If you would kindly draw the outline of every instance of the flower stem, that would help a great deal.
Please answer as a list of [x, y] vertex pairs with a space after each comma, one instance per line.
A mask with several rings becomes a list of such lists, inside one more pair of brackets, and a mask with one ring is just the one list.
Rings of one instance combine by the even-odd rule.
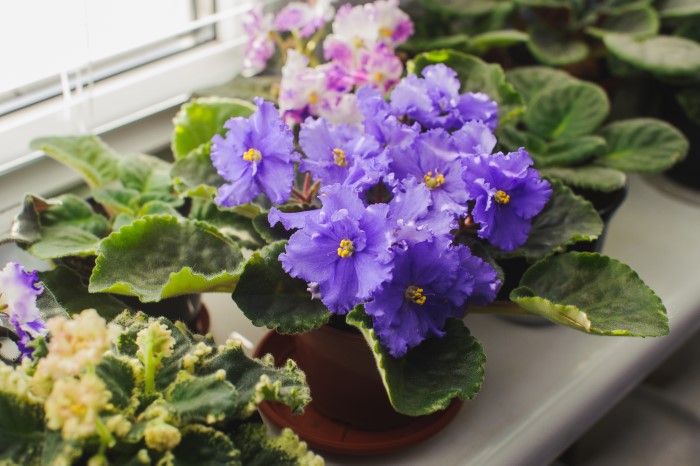
[[106, 448], [114, 446], [116, 443], [116, 441], [112, 435], [103, 423], [101, 418], [97, 416], [96, 425], [97, 431], [100, 438], [100, 445], [98, 454], [104, 455]]

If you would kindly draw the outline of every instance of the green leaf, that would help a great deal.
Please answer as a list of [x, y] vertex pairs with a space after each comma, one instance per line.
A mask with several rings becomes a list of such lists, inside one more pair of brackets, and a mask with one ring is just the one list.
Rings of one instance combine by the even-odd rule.
[[530, 66], [526, 67], [519, 67], [506, 71], [506, 79], [512, 84], [516, 91], [520, 93], [526, 102], [530, 102], [537, 93], [543, 91], [548, 88], [565, 84], [577, 80], [566, 72], [549, 67], [539, 66]]
[[173, 191], [170, 176], [171, 164], [154, 156], [143, 154], [124, 156], [119, 162], [119, 175], [122, 185], [127, 188], [133, 189], [141, 193], [156, 192], [169, 194]]
[[52, 205], [40, 213], [40, 221], [43, 227], [74, 226], [100, 237], [106, 235], [109, 230], [109, 221], [103, 216], [94, 212], [90, 204], [77, 196], [67, 194], [51, 200]]
[[496, 133], [498, 144], [507, 151], [516, 151], [521, 147], [525, 147], [534, 158], [537, 154], [546, 152], [547, 143], [544, 140], [533, 134], [524, 130], [520, 130], [513, 124], [506, 124], [498, 127]]
[[371, 319], [364, 311], [363, 306], [359, 306], [347, 315], [347, 322], [359, 329], [372, 349], [392, 405], [398, 412], [413, 416], [429, 414], [446, 408], [454, 398], [471, 399], [477, 394], [483, 381], [485, 357], [482, 346], [469, 332], [462, 321], [455, 319], [448, 319], [444, 328], [446, 335], [441, 338], [431, 338], [426, 340], [399, 359], [392, 357], [381, 345], [373, 329]]
[[568, 185], [573, 187], [606, 192], [614, 191], [625, 186], [626, 180], [626, 175], [622, 172], [612, 168], [592, 166], [585, 166], [581, 167], [554, 167], [544, 168], [539, 170], [542, 176], [559, 179]]
[[694, 15], [700, 15], [700, 3], [696, 0], [659, 0], [657, 8], [662, 19], [663, 18], [683, 18]]
[[63, 439], [60, 431], [45, 430], [43, 450], [41, 458], [41, 465], [58, 465], [62, 464], [67, 465], [73, 464], [83, 455], [83, 448], [79, 441]]
[[400, 46], [401, 49], [409, 51], [415, 54], [437, 49], [446, 49], [465, 50], [469, 49], [471, 43], [469, 35], [465, 34], [454, 34], [456, 35], [451, 35], [434, 38], [413, 38]]
[[112, 292], [139, 297], [142, 302], [151, 302], [178, 295], [216, 291], [232, 291], [238, 280], [237, 269], [242, 257], [238, 246], [214, 227], [203, 222], [186, 220], [165, 215], [143, 217], [113, 233], [100, 244], [95, 266], [90, 279], [89, 291], [94, 292]]
[[607, 0], [599, 6], [599, 10], [604, 13], [609, 14], [618, 14], [632, 9], [636, 9], [643, 7], [651, 6], [652, 0]]
[[552, 180], [551, 184], [553, 191], [549, 201], [540, 214], [533, 219], [531, 231], [525, 244], [507, 256], [523, 256], [529, 260], [537, 260], [553, 252], [562, 252], [570, 245], [580, 241], [592, 241], [598, 238], [603, 229], [603, 222], [593, 205], [582, 197], [575, 194], [560, 181]]
[[569, 0], [515, 0], [515, 3], [524, 6], [539, 8], [552, 8], [571, 9], [573, 1]]
[[528, 311], [547, 318], [555, 322], [589, 333], [604, 335], [657, 336], [669, 334], [668, 319], [662, 302], [629, 266], [609, 257], [593, 253], [569, 253], [546, 258], [532, 266], [523, 276], [519, 287], [512, 291], [510, 298]]
[[193, 196], [211, 199], [215, 195], [218, 188], [225, 183], [225, 180], [219, 176], [211, 161], [210, 154], [211, 144], [205, 143], [195, 149], [185, 156], [176, 161], [171, 171], [171, 175], [176, 185], [177, 190], [186, 196]]
[[628, 35], [620, 34], [607, 34], [602, 38], [608, 50], [618, 58], [648, 72], [662, 76], [692, 76], [700, 71], [700, 44], [684, 38], [668, 36], [658, 36], [641, 40], [636, 40]]
[[676, 94], [676, 98], [688, 117], [698, 125], [700, 125], [700, 88], [684, 88]]
[[596, 157], [604, 153], [606, 149], [606, 140], [601, 137], [591, 135], [568, 139], [558, 139], [546, 145], [543, 151], [533, 152], [531, 154], [535, 160], [535, 164], [538, 168], [542, 168], [552, 166], [567, 166], [579, 164]]
[[601, 157], [597, 159], [596, 163], [625, 172], [648, 173], [656, 173], [666, 170], [684, 158], [689, 148], [688, 141], [682, 133], [668, 123], [660, 120], [645, 118], [638, 118], [615, 122], [604, 127], [600, 133], [607, 143], [607, 152]]
[[438, 63], [443, 63], [457, 72], [461, 85], [460, 92], [484, 92], [499, 104], [501, 122], [522, 111], [523, 102], [522, 98], [506, 80], [503, 69], [498, 65], [487, 63], [476, 57], [451, 50], [439, 50], [424, 53], [415, 57], [407, 66], [409, 73], [414, 72], [418, 74], [427, 66]]
[[176, 160], [181, 159], [203, 144], [210, 142], [214, 134], [225, 134], [224, 122], [233, 117], [248, 117], [257, 109], [254, 105], [243, 100], [226, 98], [207, 97], [195, 99], [183, 105], [173, 121], [175, 126], [172, 143], [172, 151]]
[[106, 387], [111, 394], [110, 403], [120, 410], [127, 410], [132, 400], [132, 394], [136, 386], [136, 375], [129, 359], [122, 357], [118, 357], [111, 354], [106, 354], [95, 368], [96, 375], [104, 382]]
[[232, 295], [233, 299], [246, 316], [255, 326], [264, 326], [282, 333], [297, 333], [311, 330], [320, 326], [328, 321], [330, 314], [326, 307], [318, 299], [312, 300], [306, 284], [303, 280], [292, 278], [283, 269], [277, 257], [285, 250], [286, 241], [280, 241], [255, 252], [245, 265], [238, 284]]
[[541, 93], [536, 94], [530, 103], [524, 117], [524, 121], [530, 131], [541, 137], [548, 139], [563, 138], [570, 138], [587, 135], [594, 131], [606, 118], [610, 109], [610, 105], [606, 94], [603, 89], [591, 83], [573, 82], [553, 88]]
[[135, 215], [135, 205], [140, 193], [133, 189], [114, 187], [109, 188], [103, 188], [95, 189], [92, 194], [95, 201], [102, 205], [108, 211], [114, 214], [120, 214]]
[[529, 31], [528, 49], [539, 62], [552, 66], [561, 66], [576, 63], [586, 58], [589, 53], [589, 49], [585, 42], [578, 40], [570, 39], [559, 32], [559, 31], [543, 27], [532, 27]]
[[638, 8], [628, 9], [623, 12], [606, 16], [601, 23], [594, 27], [587, 28], [586, 31], [597, 38], [602, 38], [605, 34], [612, 33], [626, 34], [638, 39], [653, 36], [658, 33], [660, 24], [659, 18], [655, 10], [648, 6], [643, 6]]
[[33, 255], [41, 259], [47, 260], [72, 256], [86, 256], [95, 255], [100, 242], [100, 238], [78, 227], [70, 226], [62, 226], [42, 228], [42, 239], [29, 247], [28, 251]]
[[33, 150], [40, 150], [60, 162], [78, 171], [91, 188], [101, 187], [117, 179], [118, 172], [117, 167], [119, 156], [99, 138], [93, 135], [85, 135], [83, 136], [55, 137], [44, 137], [33, 140], [30, 145]]
[[[42, 452], [42, 447], [44, 439], [44, 413], [43, 404], [32, 400], [25, 394], [16, 393], [12, 391], [8, 391], [3, 388], [0, 392], [0, 463], [5, 464], [28, 465], [39, 465]], [[1, 379], [9, 374], [0, 374], [0, 387], [7, 386], [10, 382]]]
[[241, 464], [238, 458], [239, 452], [231, 441], [228, 436], [221, 432], [212, 428], [197, 424], [185, 426], [181, 430], [182, 438], [177, 447], [173, 450], [174, 458], [173, 466], [237, 466]]
[[255, 97], [261, 97], [269, 101], [275, 101], [279, 92], [279, 86], [281, 78], [279, 75], [265, 76], [260, 75], [250, 76], [238, 75], [231, 80], [223, 84], [202, 89], [195, 92], [196, 96], [215, 96], [219, 97], [240, 99], [252, 102]]
[[292, 465], [305, 466], [323, 466], [323, 459], [307, 449], [306, 443], [301, 441], [291, 429], [285, 428], [278, 437], [271, 438], [265, 425], [249, 423], [241, 426], [233, 433], [234, 443], [241, 449], [241, 463], [247, 466], [288, 466]]
[[489, 31], [475, 36], [471, 38], [470, 45], [485, 51], [486, 50], [493, 47], [508, 47], [520, 44], [529, 40], [528, 34], [514, 29], [505, 29], [503, 30]]
[[254, 227], [251, 219], [236, 212], [232, 209], [222, 208], [210, 201], [202, 199], [193, 199], [189, 217], [196, 220], [204, 221], [214, 226], [220, 231], [228, 236], [236, 242], [242, 247], [253, 249], [258, 249], [266, 244], [264, 239], [262, 238]]
[[419, 3], [429, 10], [440, 12], [450, 15], [465, 16], [469, 17], [487, 14], [493, 11], [499, 7], [499, 2], [492, 0], [472, 0], [468, 1], [458, 0], [419, 0]]
[[185, 371], [181, 371], [174, 383], [168, 389], [166, 394], [167, 408], [175, 414], [178, 424], [183, 425], [194, 423], [212, 423], [207, 420], [216, 419], [222, 421], [230, 418], [236, 412], [238, 395], [234, 386], [224, 378], [220, 378], [217, 374], [194, 376]]
[[89, 293], [87, 287], [82, 282], [80, 276], [66, 266], [60, 265], [52, 270], [39, 272], [39, 277], [44, 287], [44, 293], [50, 294], [62, 311], [71, 314], [79, 313], [86, 309], [95, 309], [99, 315], [109, 321], [113, 319], [127, 308], [122, 302], [108, 294], [97, 294]]

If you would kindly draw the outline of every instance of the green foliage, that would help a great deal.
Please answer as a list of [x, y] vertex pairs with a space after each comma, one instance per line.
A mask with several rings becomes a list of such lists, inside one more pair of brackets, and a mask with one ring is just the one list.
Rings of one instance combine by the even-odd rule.
[[171, 170], [171, 175], [178, 191], [183, 195], [211, 199], [216, 193], [216, 189], [226, 182], [218, 174], [211, 162], [210, 155], [211, 144], [207, 142], [194, 149], [189, 153], [176, 161]]
[[700, 44], [688, 39], [669, 36], [657, 36], [641, 40], [637, 40], [627, 35], [617, 34], [607, 34], [602, 39], [610, 52], [619, 59], [645, 71], [661, 76], [691, 76], [700, 72]]
[[246, 316], [255, 326], [264, 326], [282, 333], [296, 333], [312, 330], [327, 322], [330, 316], [329, 312], [320, 300], [312, 300], [306, 284], [303, 280], [293, 278], [284, 271], [278, 259], [279, 254], [283, 252], [287, 241], [279, 241], [255, 252], [245, 265], [238, 284], [232, 295], [233, 299]]
[[658, 4], [659, 15], [663, 18], [682, 18], [693, 15], [700, 15], [700, 3], [695, 0], [661, 0]]
[[542, 63], [553, 66], [558, 66], [571, 64], [582, 60], [589, 54], [589, 48], [587, 44], [580, 40], [571, 39], [560, 31], [543, 27], [535, 26], [529, 29], [529, 40], [527, 44], [530, 51], [537, 60]]
[[44, 438], [44, 413], [42, 404], [30, 398], [28, 394], [17, 393], [4, 388], [0, 382], [0, 463], [6, 463], [20, 465], [41, 465], [42, 445]]
[[519, 287], [511, 292], [510, 298], [528, 311], [540, 315], [558, 323], [589, 333], [608, 335], [647, 336], [659, 336], [668, 334], [668, 320], [665, 309], [661, 301], [630, 267], [614, 259], [595, 253], [567, 253], [546, 258], [532, 266], [523, 276]]
[[624, 172], [611, 168], [596, 166], [583, 166], [579, 167], [554, 167], [544, 168], [540, 170], [542, 176], [558, 179], [573, 187], [587, 189], [604, 192], [611, 192], [625, 187], [627, 177]]
[[171, 149], [177, 161], [204, 144], [210, 142], [214, 134], [221, 134], [225, 133], [224, 122], [233, 117], [249, 117], [255, 110], [255, 106], [248, 102], [237, 99], [218, 98], [211, 97], [195, 99], [184, 104], [174, 119], [174, 130]]
[[445, 336], [441, 338], [431, 338], [411, 350], [403, 357], [399, 359], [394, 358], [381, 346], [372, 326], [371, 318], [365, 313], [361, 305], [347, 315], [347, 322], [360, 330], [372, 350], [392, 405], [398, 412], [408, 415], [416, 416], [428, 414], [444, 409], [456, 398], [464, 400], [473, 398], [480, 389], [484, 375], [485, 354], [481, 345], [469, 332], [461, 320], [449, 319], [445, 326]]

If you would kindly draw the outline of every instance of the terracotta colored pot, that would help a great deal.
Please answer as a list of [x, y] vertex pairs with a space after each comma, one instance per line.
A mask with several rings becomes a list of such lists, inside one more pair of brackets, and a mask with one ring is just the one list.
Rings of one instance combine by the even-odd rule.
[[369, 347], [360, 333], [352, 328], [340, 329], [325, 325], [316, 330], [296, 335], [296, 362], [305, 373], [311, 390], [314, 408], [326, 417], [346, 423], [354, 427], [366, 430], [385, 430], [409, 423], [413, 418], [397, 413], [392, 407], [382, 381], [374, 358]]

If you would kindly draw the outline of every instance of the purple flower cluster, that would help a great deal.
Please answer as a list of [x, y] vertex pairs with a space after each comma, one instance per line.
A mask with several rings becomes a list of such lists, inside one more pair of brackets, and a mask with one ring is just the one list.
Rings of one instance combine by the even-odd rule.
[[43, 292], [43, 287], [38, 284], [39, 280], [36, 272], [26, 272], [22, 266], [16, 263], [10, 262], [0, 272], [0, 316], [4, 315], [14, 327], [19, 339], [17, 344], [21, 353], [25, 356], [30, 356], [33, 350], [26, 345], [35, 337], [47, 335], [47, 330], [36, 304], [36, 299]]
[[[268, 218], [272, 226], [280, 222], [287, 230], [295, 230], [279, 260], [289, 275], [305, 280], [332, 313], [343, 315], [362, 303], [373, 320], [374, 328], [383, 346], [397, 358], [427, 338], [441, 336], [447, 318], [462, 317], [468, 304], [485, 305], [494, 299], [500, 284], [492, 267], [453, 240], [460, 224], [468, 217], [474, 233], [502, 250], [511, 251], [524, 244], [529, 234], [532, 218], [540, 212], [552, 194], [548, 183], [541, 179], [525, 149], [508, 154], [492, 153], [496, 143], [493, 131], [498, 113], [497, 104], [481, 94], [459, 94], [459, 83], [454, 72], [443, 65], [426, 66], [422, 79], [413, 75], [400, 82], [387, 102], [379, 90], [366, 86], [356, 92], [361, 127], [333, 123], [323, 118], [306, 118], [300, 128], [298, 144], [304, 155], [297, 168], [321, 186], [318, 209], [288, 214], [272, 207]], [[248, 120], [237, 118], [227, 123], [228, 135], [215, 138], [211, 157], [220, 174], [232, 184], [221, 187], [216, 202], [226, 207], [250, 201], [264, 190], [276, 205], [287, 199], [292, 186], [294, 153], [291, 133], [281, 122], [272, 105], [256, 99], [259, 110]], [[408, 93], [405, 82], [417, 89]]]

